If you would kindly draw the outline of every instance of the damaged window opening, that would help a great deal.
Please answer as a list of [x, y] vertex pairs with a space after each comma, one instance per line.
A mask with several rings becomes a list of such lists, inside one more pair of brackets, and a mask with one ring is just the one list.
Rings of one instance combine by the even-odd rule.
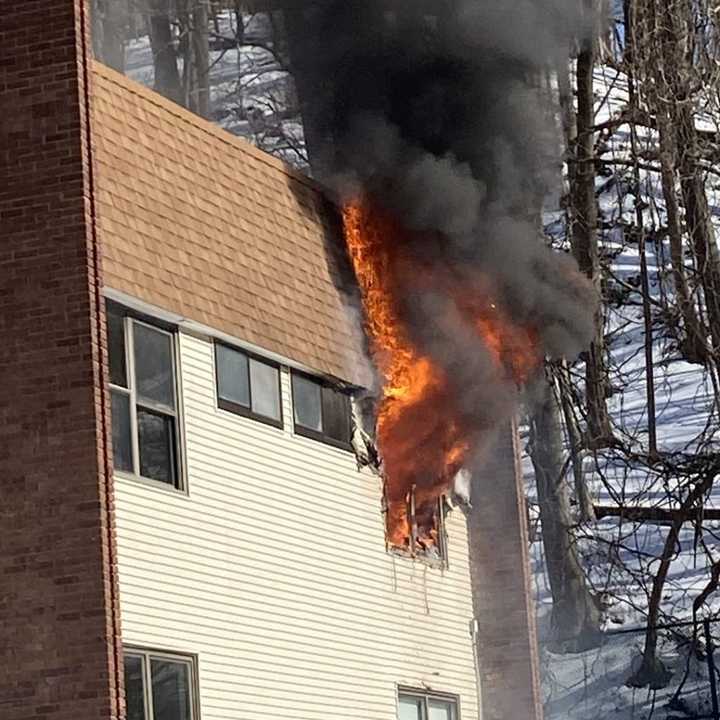
[[175, 342], [173, 333], [132, 316], [120, 306], [107, 303], [107, 325], [113, 454], [115, 469], [181, 489], [180, 444], [175, 359]]
[[273, 426], [283, 428], [279, 365], [253, 356], [236, 348], [217, 342], [215, 348], [216, 379], [218, 407], [229, 412], [252, 418]]
[[426, 561], [432, 564], [447, 565], [447, 538], [444, 519], [445, 515], [445, 497], [424, 501], [414, 486], [399, 508], [386, 500], [386, 529], [388, 546], [391, 551]]
[[317, 379], [292, 371], [292, 395], [295, 432], [300, 435], [321, 441], [346, 450], [352, 450], [351, 441], [351, 411], [350, 396], [341, 390]]

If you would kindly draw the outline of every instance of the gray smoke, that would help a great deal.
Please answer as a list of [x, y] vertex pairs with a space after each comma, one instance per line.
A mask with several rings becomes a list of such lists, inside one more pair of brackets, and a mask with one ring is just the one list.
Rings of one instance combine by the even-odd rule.
[[324, 181], [346, 199], [360, 191], [415, 232], [403, 249], [438, 274], [436, 284], [416, 286], [410, 278], [402, 289], [404, 318], [417, 345], [436, 359], [452, 378], [463, 413], [473, 418], [479, 430], [494, 423], [506, 403], [507, 389], [493, 386], [487, 351], [457, 309], [457, 287], [469, 295], [489, 292], [506, 309], [515, 323], [536, 328], [544, 354], [573, 358], [590, 343], [594, 295], [567, 256], [547, 249], [539, 234], [542, 201], [557, 191], [560, 167], [560, 145], [546, 89], [549, 69], [566, 60], [571, 41], [585, 33], [579, 2], [568, 0], [325, 0], [293, 3], [286, 0], [286, 23], [312, 158]]

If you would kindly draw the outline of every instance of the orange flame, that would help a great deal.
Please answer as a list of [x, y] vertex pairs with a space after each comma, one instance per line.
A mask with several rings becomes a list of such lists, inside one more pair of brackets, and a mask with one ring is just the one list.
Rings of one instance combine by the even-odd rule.
[[[366, 325], [374, 361], [383, 379], [382, 397], [378, 411], [376, 433], [378, 449], [383, 462], [387, 499], [387, 541], [394, 547], [407, 548], [413, 531], [421, 545], [437, 545], [437, 502], [466, 460], [471, 447], [467, 424], [463, 422], [443, 369], [430, 357], [421, 353], [411, 340], [400, 319], [401, 289], [409, 278], [414, 286], [423, 284], [424, 269], [403, 250], [410, 235], [401, 225], [386, 213], [373, 208], [365, 201], [346, 205], [343, 213], [347, 245], [361, 291]], [[523, 383], [537, 366], [540, 360], [532, 331], [513, 325], [494, 303], [471, 297], [457, 288], [455, 304], [462, 317], [469, 320], [482, 339], [499, 372]], [[416, 529], [412, 527], [408, 511], [411, 494], [414, 502]]]

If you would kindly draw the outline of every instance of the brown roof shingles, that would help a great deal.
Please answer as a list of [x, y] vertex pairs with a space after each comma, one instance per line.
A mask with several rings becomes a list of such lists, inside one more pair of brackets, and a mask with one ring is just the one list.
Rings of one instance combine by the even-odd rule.
[[362, 382], [361, 336], [346, 307], [356, 289], [345, 260], [337, 214], [313, 183], [286, 165], [96, 62], [93, 74], [93, 144], [97, 169], [95, 190], [98, 213], [98, 228], [104, 252], [105, 283], [110, 287], [296, 361], [317, 371], [353, 382]]

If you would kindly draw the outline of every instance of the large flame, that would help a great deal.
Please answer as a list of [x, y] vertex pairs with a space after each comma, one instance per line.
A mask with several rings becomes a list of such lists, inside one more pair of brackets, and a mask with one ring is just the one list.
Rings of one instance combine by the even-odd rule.
[[[395, 219], [363, 200], [344, 207], [345, 236], [362, 295], [364, 315], [374, 361], [383, 379], [382, 397], [378, 411], [376, 433], [378, 449], [383, 463], [387, 501], [387, 541], [392, 546], [406, 548], [412, 543], [425, 547], [437, 544], [437, 524], [438, 501], [466, 460], [472, 444], [467, 422], [463, 422], [454, 394], [449, 392], [447, 375], [436, 362], [417, 348], [401, 320], [403, 297], [409, 287], [422, 287], [428, 280], [428, 271], [405, 251], [411, 235]], [[499, 373], [521, 384], [537, 366], [539, 359], [532, 331], [514, 326], [496, 304], [486, 297], [474, 297], [457, 287], [455, 305], [460, 315], [469, 322], [481, 338]], [[414, 510], [414, 518], [408, 517], [411, 505]]]

